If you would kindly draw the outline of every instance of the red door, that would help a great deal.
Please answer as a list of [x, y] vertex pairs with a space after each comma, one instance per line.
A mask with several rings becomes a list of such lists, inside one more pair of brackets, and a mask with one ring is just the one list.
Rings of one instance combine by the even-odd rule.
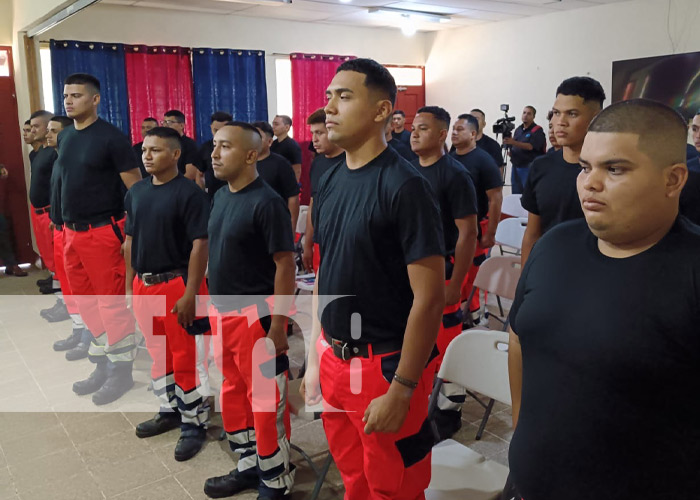
[[[411, 125], [418, 109], [425, 106], [425, 89], [424, 68], [420, 67], [410, 67], [421, 71], [421, 84], [412, 86], [397, 84], [397, 96], [395, 109], [404, 111], [406, 118], [405, 126], [406, 130], [411, 130]], [[407, 67], [405, 66], [387, 66], [390, 67]]]
[[7, 179], [0, 180], [0, 212], [6, 216], [12, 227], [14, 238], [15, 255], [19, 263], [35, 262], [36, 255], [32, 249], [27, 197], [23, 160], [23, 143], [18, 123], [18, 110], [15, 89], [11, 47], [5, 46], [0, 46], [0, 164], [4, 164], [10, 174]]

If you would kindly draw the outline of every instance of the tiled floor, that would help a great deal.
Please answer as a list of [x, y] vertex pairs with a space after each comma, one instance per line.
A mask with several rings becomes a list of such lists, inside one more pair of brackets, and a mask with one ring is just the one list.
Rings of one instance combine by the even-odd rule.
[[[138, 500], [171, 500], [206, 499], [202, 487], [207, 477], [226, 473], [234, 467], [236, 458], [228, 449], [228, 443], [217, 439], [221, 429], [221, 419], [218, 412], [213, 418], [208, 441], [203, 451], [191, 460], [183, 463], [173, 460], [173, 447], [180, 433], [176, 431], [148, 439], [137, 439], [134, 433], [135, 425], [151, 416], [159, 407], [152, 392], [148, 391], [150, 359], [145, 351], [139, 352], [134, 371], [135, 387], [127, 396], [98, 410], [88, 397], [78, 397], [71, 392], [72, 383], [85, 377], [92, 369], [88, 360], [68, 362], [63, 355], [52, 350], [51, 343], [70, 334], [70, 321], [49, 324], [39, 316], [39, 310], [53, 306], [56, 298], [37, 295], [36, 279], [44, 277], [43, 273], [35, 270], [26, 278], [6, 277], [0, 273], [0, 499], [98, 500], [103, 499]], [[511, 434], [510, 409], [497, 403], [482, 440], [476, 442], [475, 435], [484, 409], [470, 398], [463, 408], [463, 427], [454, 438], [490, 459], [507, 465], [507, 451]], [[292, 424], [292, 442], [304, 449], [318, 464], [326, 457], [327, 445], [320, 421], [309, 421], [294, 417]], [[313, 472], [298, 454], [293, 454], [297, 470], [294, 500], [307, 499], [315, 480]], [[321, 500], [340, 499], [344, 492], [338, 471], [333, 465], [322, 490]], [[292, 362], [298, 366], [303, 354], [303, 341], [300, 335], [290, 337]], [[212, 385], [216, 391], [221, 378], [212, 365]], [[258, 495], [253, 491], [236, 496], [242, 500], [255, 499]]]

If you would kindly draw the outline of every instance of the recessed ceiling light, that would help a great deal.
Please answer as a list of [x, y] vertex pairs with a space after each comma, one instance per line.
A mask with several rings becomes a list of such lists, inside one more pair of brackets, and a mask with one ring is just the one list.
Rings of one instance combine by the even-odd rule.
[[347, 4], [347, 3], [351, 3], [353, 1], [351, 0], [339, 0], [341, 4], [342, 3]]

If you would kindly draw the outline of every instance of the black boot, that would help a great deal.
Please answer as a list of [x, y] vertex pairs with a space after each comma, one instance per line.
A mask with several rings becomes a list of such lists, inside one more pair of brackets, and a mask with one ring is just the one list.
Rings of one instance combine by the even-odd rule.
[[65, 339], [60, 340], [56, 341], [53, 345], [53, 349], [56, 351], [64, 351], [72, 349], [78, 345], [81, 339], [82, 335], [82, 328], [77, 329], [73, 329], [69, 337]]
[[196, 455], [202, 448], [206, 440], [206, 430], [203, 426], [199, 426], [191, 424], [182, 424], [181, 429], [181, 434], [174, 451], [174, 457], [176, 461], [185, 461], [190, 459]]
[[53, 283], [54, 277], [53, 275], [49, 275], [48, 277], [42, 279], [38, 279], [36, 282], [37, 286], [39, 287], [51, 285]]
[[50, 284], [45, 286], [40, 287], [40, 293], [47, 295], [57, 293], [61, 291], [61, 289], [59, 288], [55, 288]]
[[178, 411], [174, 411], [172, 412], [160, 412], [151, 419], [140, 423], [136, 426], [136, 436], [140, 438], [145, 438], [155, 436], [169, 431], [176, 428], [180, 427], [181, 423], [181, 417]]
[[122, 362], [114, 363], [110, 362], [111, 368], [108, 378], [99, 390], [93, 394], [92, 399], [93, 403], [97, 405], [102, 405], [110, 403], [117, 400], [132, 388], [134, 384], [132, 374], [133, 362]]
[[68, 361], [73, 361], [83, 359], [88, 357], [90, 343], [83, 340], [80, 340], [76, 346], [66, 352], [65, 356]]
[[40, 311], [40, 315], [45, 318], [47, 314], [50, 315], [55, 315], [56, 313], [66, 309], [65, 303], [62, 299], [58, 298], [55, 304], [50, 308], [43, 309]]
[[73, 383], [73, 391], [78, 395], [85, 395], [93, 393], [101, 388], [108, 378], [108, 369], [106, 359], [96, 365], [95, 370], [91, 373], [87, 379]]
[[208, 478], [205, 482], [204, 489], [204, 493], [211, 498], [223, 498], [231, 496], [248, 489], [257, 489], [259, 484], [259, 479], [256, 472], [245, 474], [241, 474], [236, 468], [228, 474], [221, 476]]

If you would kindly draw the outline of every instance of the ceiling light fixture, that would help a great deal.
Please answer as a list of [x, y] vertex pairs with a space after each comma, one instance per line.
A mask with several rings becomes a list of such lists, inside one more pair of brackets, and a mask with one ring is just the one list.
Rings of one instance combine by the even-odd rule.
[[411, 16], [403, 14], [402, 17], [403, 19], [401, 23], [401, 31], [404, 36], [409, 37], [414, 36], [417, 30], [415, 22]]
[[345, 4], [350, 3], [353, 1], [351, 0], [339, 0], [341, 4], [342, 3]]
[[399, 20], [405, 19], [407, 17], [415, 21], [423, 21], [437, 23], [445, 23], [451, 21], [451, 16], [449, 15], [422, 11], [416, 11], [387, 7], [373, 7], [368, 9], [368, 14], [378, 14]]
[[272, 6], [278, 6], [282, 4], [292, 4], [292, 0], [217, 0], [215, 1], [234, 3], [238, 3], [255, 5]]

